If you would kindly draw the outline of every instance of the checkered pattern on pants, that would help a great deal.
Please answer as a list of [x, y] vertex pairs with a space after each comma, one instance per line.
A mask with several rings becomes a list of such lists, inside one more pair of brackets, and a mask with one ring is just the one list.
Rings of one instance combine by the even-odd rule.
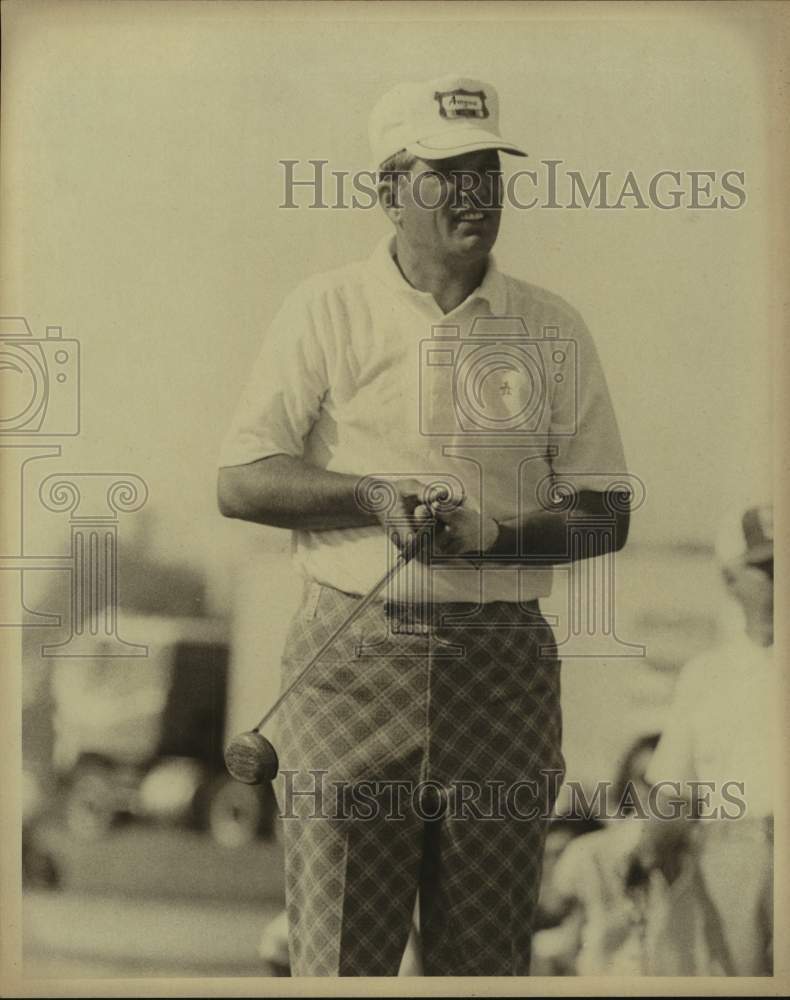
[[[408, 788], [399, 809], [380, 809], [367, 819], [342, 813], [337, 788], [361, 790], [365, 782], [407, 783], [432, 782], [457, 790], [461, 781], [511, 789], [517, 782], [533, 781], [539, 789], [536, 813], [546, 814], [553, 803], [553, 786], [544, 780], [542, 770], [563, 771], [558, 661], [552, 631], [541, 616], [507, 603], [489, 604], [473, 624], [448, 620], [469, 613], [470, 605], [434, 605], [430, 628], [392, 636], [384, 605], [374, 602], [335, 640], [278, 711], [275, 739], [281, 770], [275, 786], [284, 820], [286, 890], [293, 975], [396, 975], [405, 946], [418, 886], [424, 970], [427, 975], [526, 975], [529, 970], [531, 923], [538, 893], [546, 824], [544, 819], [473, 818], [468, 810], [431, 823], [412, 808]], [[353, 611], [361, 598], [308, 582], [304, 602], [291, 623], [283, 657], [283, 686], [287, 685]], [[492, 812], [485, 793], [479, 802], [479, 813]]]

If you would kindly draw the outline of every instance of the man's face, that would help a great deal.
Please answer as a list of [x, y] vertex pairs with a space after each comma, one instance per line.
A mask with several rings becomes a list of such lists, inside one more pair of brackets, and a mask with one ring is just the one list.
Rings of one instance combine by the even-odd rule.
[[493, 247], [499, 231], [502, 207], [499, 153], [495, 150], [487, 150], [436, 161], [417, 160], [410, 175], [401, 179], [399, 185], [399, 218], [400, 234], [417, 256], [463, 259], [468, 262], [485, 258]]

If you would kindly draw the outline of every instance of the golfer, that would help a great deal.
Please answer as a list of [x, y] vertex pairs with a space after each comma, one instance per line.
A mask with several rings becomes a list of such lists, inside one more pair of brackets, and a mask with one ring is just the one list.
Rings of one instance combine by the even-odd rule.
[[[393, 230], [367, 259], [306, 280], [289, 295], [268, 332], [222, 449], [218, 499], [223, 515], [293, 530], [295, 559], [305, 581], [303, 600], [290, 625], [282, 662], [282, 684], [287, 685], [354, 612], [387, 570], [395, 568], [388, 586], [341, 632], [278, 711], [273, 739], [281, 762], [277, 789], [283, 820], [291, 972], [300, 976], [397, 975], [418, 901], [422, 969], [425, 975], [523, 975], [529, 972], [532, 917], [539, 887], [546, 823], [565, 767], [561, 751], [560, 666], [553, 631], [540, 612], [539, 600], [551, 593], [553, 566], [602, 551], [571, 543], [573, 517], [615, 526], [612, 548], [623, 546], [628, 530], [628, 508], [610, 488], [625, 472], [620, 436], [594, 342], [580, 315], [559, 296], [500, 272], [491, 256], [504, 206], [499, 154], [527, 155], [500, 134], [498, 96], [490, 84], [462, 76], [398, 86], [379, 101], [370, 118], [370, 135], [381, 206]], [[425, 530], [430, 546], [398, 569], [398, 557]]]

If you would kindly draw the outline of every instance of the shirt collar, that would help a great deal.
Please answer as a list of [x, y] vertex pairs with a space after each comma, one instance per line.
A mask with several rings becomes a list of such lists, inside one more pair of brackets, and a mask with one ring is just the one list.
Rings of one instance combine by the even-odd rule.
[[[424, 300], [428, 300], [435, 305], [433, 297], [430, 293], [416, 289], [406, 281], [394, 260], [395, 244], [395, 236], [387, 236], [379, 242], [370, 259], [369, 264], [374, 273], [394, 291]], [[494, 257], [490, 256], [487, 270], [481, 283], [468, 297], [462, 305], [470, 302], [477, 298], [487, 301], [494, 316], [503, 316], [506, 312], [506, 288], [503, 274], [498, 269]]]

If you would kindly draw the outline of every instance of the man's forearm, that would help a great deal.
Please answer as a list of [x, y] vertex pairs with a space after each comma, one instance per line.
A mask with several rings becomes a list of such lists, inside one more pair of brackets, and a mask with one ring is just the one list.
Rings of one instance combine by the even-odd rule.
[[[606, 551], [620, 550], [626, 542], [629, 525], [628, 511], [611, 512], [622, 505], [608, 501], [605, 494], [592, 491], [581, 491], [574, 511], [534, 511], [521, 518], [515, 517], [499, 521], [499, 536], [488, 554], [496, 556], [517, 556], [527, 560], [533, 557], [542, 562], [560, 563], [602, 555]], [[584, 529], [579, 534], [581, 544], [573, 551], [569, 545], [570, 528], [579, 520], [581, 514], [584, 518]], [[596, 522], [600, 517], [599, 526], [596, 530]]]
[[297, 528], [307, 530], [322, 530], [365, 526], [379, 523], [375, 516], [362, 510], [357, 502], [355, 491], [361, 477], [324, 470], [310, 465], [301, 459], [286, 455], [275, 455], [247, 465], [220, 469], [218, 481], [218, 500], [221, 513], [226, 516], [282, 528]]

